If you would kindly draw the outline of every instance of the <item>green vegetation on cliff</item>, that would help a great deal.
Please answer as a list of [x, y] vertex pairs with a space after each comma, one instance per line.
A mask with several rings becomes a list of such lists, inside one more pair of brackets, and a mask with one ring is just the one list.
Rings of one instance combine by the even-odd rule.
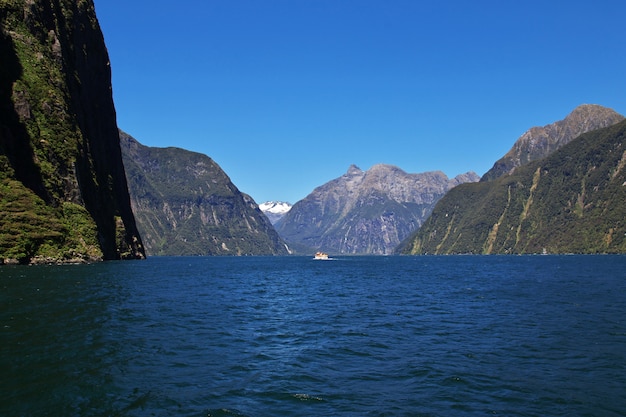
[[[108, 57], [91, 0], [0, 0], [0, 134], [0, 205], [2, 212], [0, 219], [0, 262], [70, 262], [143, 257], [143, 249], [134, 223], [124, 176], [111, 91]], [[120, 232], [125, 236], [121, 241], [116, 237]]]
[[240, 192], [219, 166], [208, 156], [178, 148], [158, 148], [144, 146], [128, 135], [122, 132], [120, 136], [133, 209], [149, 255], [283, 255], [289, 252], [267, 218], [250, 197]]
[[56, 208], [46, 205], [44, 201], [16, 180], [4, 179], [0, 184], [0, 223], [3, 227], [0, 231], [0, 251], [6, 259], [11, 259], [22, 263], [30, 261], [41, 262], [54, 261], [75, 262], [100, 259], [102, 255], [96, 236], [97, 232], [95, 224], [84, 207], [70, 202], [63, 203], [62, 207]]
[[401, 253], [420, 254], [426, 253], [435, 254], [474, 253], [478, 254], [541, 253], [545, 250], [549, 253], [626, 253], [626, 120], [613, 126], [584, 134], [545, 158], [518, 168], [510, 175], [506, 175], [492, 181], [459, 185], [439, 201], [431, 216], [414, 236], [406, 241], [400, 249]]
[[528, 130], [517, 140], [509, 151], [493, 165], [491, 169], [482, 176], [481, 181], [489, 181], [510, 173], [518, 167], [543, 158], [549, 155], [572, 140], [587, 132], [610, 126], [622, 121], [624, 117], [613, 110], [599, 105], [584, 104], [577, 107], [568, 115], [564, 119], [542, 127], [533, 127]]

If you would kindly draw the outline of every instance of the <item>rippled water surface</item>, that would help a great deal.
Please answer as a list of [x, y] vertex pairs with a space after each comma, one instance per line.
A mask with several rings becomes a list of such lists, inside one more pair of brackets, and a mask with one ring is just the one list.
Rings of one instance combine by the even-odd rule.
[[574, 416], [626, 416], [626, 256], [479, 256], [427, 257], [351, 257], [321, 262], [302, 257], [201, 258], [151, 258], [146, 261], [116, 262], [78, 266], [1, 267], [0, 273], [0, 416]]

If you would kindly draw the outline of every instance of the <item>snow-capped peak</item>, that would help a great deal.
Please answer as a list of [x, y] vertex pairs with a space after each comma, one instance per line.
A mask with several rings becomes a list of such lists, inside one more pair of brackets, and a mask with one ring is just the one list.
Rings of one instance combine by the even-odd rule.
[[259, 205], [259, 209], [266, 215], [272, 224], [275, 224], [279, 220], [292, 208], [291, 204], [285, 202], [281, 202], [269, 201]]
[[276, 214], [280, 214], [284, 215], [291, 209], [292, 205], [288, 203], [284, 202], [278, 202], [271, 201], [260, 204], [259, 207], [261, 211]]

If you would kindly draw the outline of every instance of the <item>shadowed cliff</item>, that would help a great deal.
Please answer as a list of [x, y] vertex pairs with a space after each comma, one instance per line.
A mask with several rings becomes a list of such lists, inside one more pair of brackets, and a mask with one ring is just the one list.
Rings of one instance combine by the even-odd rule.
[[107, 259], [141, 258], [145, 256], [132, 211], [123, 167], [111, 86], [111, 73], [108, 55], [91, 0], [83, 1], [56, 0], [24, 1], [13, 0], [0, 3], [0, 177], [0, 259], [4, 262], [80, 262]]

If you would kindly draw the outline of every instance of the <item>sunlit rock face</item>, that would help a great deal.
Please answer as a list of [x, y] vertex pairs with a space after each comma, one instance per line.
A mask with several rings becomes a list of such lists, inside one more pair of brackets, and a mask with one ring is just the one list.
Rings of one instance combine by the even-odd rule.
[[303, 248], [314, 248], [328, 252], [344, 254], [390, 254], [400, 242], [418, 228], [429, 215], [437, 201], [450, 189], [463, 182], [477, 181], [479, 177], [474, 173], [469, 173], [450, 179], [440, 171], [415, 174], [409, 174], [395, 166], [379, 164], [364, 172], [353, 164], [344, 175], [317, 188], [304, 199], [296, 203], [286, 215], [275, 225], [280, 235], [288, 242]]
[[480, 181], [488, 181], [503, 175], [512, 173], [515, 168], [545, 157], [584, 133], [613, 125], [623, 120], [623, 116], [611, 109], [597, 105], [584, 104], [577, 107], [563, 120], [541, 127], [534, 127], [525, 132], [514, 144], [507, 154], [497, 161], [491, 169], [482, 177]]

